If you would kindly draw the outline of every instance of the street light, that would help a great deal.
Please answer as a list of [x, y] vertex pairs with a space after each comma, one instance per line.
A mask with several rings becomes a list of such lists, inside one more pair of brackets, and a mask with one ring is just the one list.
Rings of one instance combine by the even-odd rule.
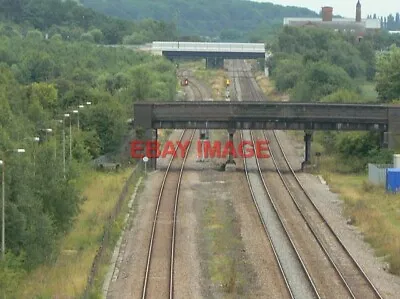
[[79, 123], [79, 110], [73, 110], [72, 112], [75, 114], [77, 114], [77, 122], [78, 132], [79, 130], [79, 126], [80, 128]]
[[[63, 163], [64, 173], [64, 177], [65, 179], [66, 169], [66, 161], [65, 144], [65, 118], [69, 118], [70, 120], [70, 135], [71, 133], [71, 123], [70, 114], [66, 113], [65, 115], [64, 113], [63, 130]], [[70, 150], [72, 146], [71, 145], [71, 137], [70, 140]]]
[[41, 129], [42, 132], [43, 130], [46, 134], [46, 140], [47, 142], [48, 134], [48, 133], [52, 133], [53, 130], [50, 128], [44, 128], [46, 129]]
[[[4, 261], [5, 255], [5, 160], [3, 159], [4, 160], [0, 160], [0, 166], [2, 166], [2, 258]], [[25, 149], [17, 149], [15, 150], [8, 150], [3, 154], [6, 154], [8, 152], [25, 153]]]
[[[33, 156], [34, 172], [34, 177], [36, 173], [36, 146], [32, 146], [34, 147], [33, 150]], [[38, 143], [40, 140], [40, 138], [38, 137], [34, 137], [30, 139], [35, 143]]]
[[[55, 161], [57, 157], [57, 134], [55, 134], [55, 142], [54, 155]], [[63, 120], [59, 119], [55, 120], [57, 123], [63, 123]], [[58, 127], [56, 125], [56, 131]]]

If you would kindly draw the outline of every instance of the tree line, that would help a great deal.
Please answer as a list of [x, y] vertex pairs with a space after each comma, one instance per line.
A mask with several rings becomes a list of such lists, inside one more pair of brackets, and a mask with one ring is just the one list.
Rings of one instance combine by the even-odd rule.
[[[377, 102], [388, 103], [400, 98], [400, 77], [397, 76], [399, 67], [399, 49], [394, 45], [389, 52], [376, 55], [382, 46], [386, 47], [391, 40], [386, 38], [386, 33], [366, 35], [361, 41], [353, 35], [320, 28], [300, 28], [287, 26], [283, 28], [271, 45], [273, 56], [267, 63], [278, 91], [289, 93], [292, 101], [305, 102], [334, 102], [345, 103], [356, 102], [360, 103], [365, 102], [360, 85], [368, 81], [375, 85], [378, 95]], [[363, 170], [367, 162], [391, 162], [391, 151], [380, 149], [381, 135], [374, 133], [325, 133], [323, 140], [326, 151], [334, 154], [339, 153], [341, 159], [351, 165], [353, 170]]]
[[237, 41], [258, 40], [262, 37], [253, 31], [266, 32], [270, 33], [274, 26], [281, 26], [284, 17], [318, 17], [316, 13], [308, 9], [290, 6], [286, 7], [269, 3], [259, 3], [251, 1], [233, 0], [220, 0], [216, 1], [210, 0], [197, 1], [179, 0], [172, 0], [168, 1], [160, 0], [147, 1], [137, 0], [79, 0], [83, 5], [94, 9], [105, 14], [112, 16], [119, 17], [126, 20], [140, 20], [146, 18], [168, 22], [174, 22], [178, 26], [179, 35], [185, 35], [190, 36], [195, 35], [211, 39], [218, 39], [224, 41]]
[[[19, 279], [40, 264], [54, 261], [58, 254], [58, 241], [70, 229], [82, 203], [78, 183], [86, 173], [91, 160], [105, 153], [117, 152], [129, 132], [126, 121], [133, 114], [133, 103], [149, 98], [170, 100], [174, 98], [177, 84], [174, 65], [163, 58], [120, 48], [105, 48], [86, 41], [65, 41], [58, 33], [47, 39], [39, 30], [29, 30], [24, 37], [13, 26], [2, 24], [0, 29], [0, 159], [5, 160], [6, 222], [6, 260], [0, 260], [0, 290], [11, 298], [18, 286]], [[63, 166], [63, 125], [60, 121], [64, 120], [66, 139], [66, 173]], [[82, 104], [86, 106], [79, 111], [79, 129], [77, 125], [77, 115], [71, 112]], [[26, 153], [15, 153], [10, 150], [24, 147]], [[69, 134], [69, 121], [72, 121], [72, 135]], [[46, 133], [46, 128], [52, 128], [52, 133]], [[70, 113], [70, 117], [66, 119], [64, 113]], [[68, 150], [71, 139], [72, 151]]]
[[4, 22], [10, 22], [12, 25], [19, 24], [19, 33], [25, 36], [32, 27], [50, 36], [58, 34], [65, 40], [78, 40], [83, 39], [98, 43], [111, 44], [119, 44], [124, 42], [131, 44], [139, 44], [156, 40], [175, 40], [177, 35], [176, 29], [174, 24], [170, 22], [158, 21], [148, 19], [137, 22], [128, 21], [107, 16], [80, 5], [75, 1], [69, 0], [65, 1], [57, 0], [0, 0], [0, 19]]

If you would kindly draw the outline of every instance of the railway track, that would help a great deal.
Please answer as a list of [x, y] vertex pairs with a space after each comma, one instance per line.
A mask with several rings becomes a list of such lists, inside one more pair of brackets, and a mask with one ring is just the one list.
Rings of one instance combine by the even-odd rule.
[[[341, 282], [349, 298], [382, 298], [378, 291], [373, 285], [364, 272], [345, 247], [339, 238], [334, 232], [317, 208], [300, 182], [289, 162], [286, 156], [282, 146], [275, 132], [267, 134], [263, 130], [262, 134], [265, 139], [275, 141], [269, 145], [275, 148], [274, 150], [270, 149], [271, 156], [277, 172], [290, 197], [302, 219], [328, 260], [337, 278], [336, 282]], [[263, 99], [263, 96], [256, 90], [254, 82], [250, 78], [249, 83], [251, 96], [257, 100]], [[282, 218], [288, 219], [290, 211], [286, 211], [286, 214], [280, 216], [272, 197], [268, 194], [281, 223], [284, 226]], [[257, 167], [267, 193], [269, 193], [267, 189], [260, 165], [257, 158]], [[280, 210], [282, 215], [286, 209], [282, 206]], [[337, 297], [339, 293], [331, 293]], [[252, 132], [250, 132], [251, 138], [254, 139]], [[319, 296], [317, 289], [315, 289], [317, 296]], [[278, 151], [278, 155], [274, 154]]]
[[[189, 140], [189, 144], [184, 157], [180, 159], [173, 154], [167, 166], [160, 188], [154, 213], [154, 217], [147, 255], [146, 267], [144, 272], [141, 299], [150, 298], [174, 298], [174, 274], [176, 229], [178, 210], [178, 204], [184, 168], [196, 131], [197, 130], [184, 130], [178, 139], [181, 143]], [[197, 94], [196, 98], [203, 99], [202, 93], [199, 87], [192, 84], [191, 85]], [[166, 188], [166, 186], [176, 186], [174, 189]], [[176, 146], [175, 151], [178, 151]]]
[[[291, 166], [280, 141], [275, 131], [268, 135], [273, 141], [274, 150], [271, 150], [271, 157], [278, 173], [282, 181], [291, 195], [292, 200], [305, 222], [341, 277], [349, 292], [353, 298], [382, 298], [378, 291], [374, 286], [360, 266], [355, 260], [315, 205]], [[267, 138], [266, 132], [262, 134]]]
[[[282, 265], [282, 263], [270, 234], [266, 223], [260, 209], [250, 176], [250, 170], [249, 170], [247, 158], [244, 158], [244, 166], [246, 178], [248, 184], [252, 199], [257, 210], [258, 215], [263, 227], [264, 231], [267, 236], [269, 242], [273, 251], [276, 260], [280, 270], [288, 292], [290, 298], [296, 298], [292, 290], [293, 286], [291, 284], [290, 278], [288, 278]], [[310, 276], [305, 266], [303, 261], [300, 256], [297, 249], [294, 244], [283, 222], [281, 220], [281, 228], [284, 232], [285, 236], [287, 239], [287, 244], [290, 244], [293, 251], [297, 259], [294, 261], [298, 263], [298, 268], [301, 268], [303, 270], [309, 284], [308, 288], [312, 291], [308, 293], [314, 293], [314, 298], [320, 298], [320, 297]], [[265, 189], [267, 196], [270, 197], [271, 195], [268, 188], [266, 186], [264, 178], [262, 177], [261, 170], [257, 161], [258, 168], [260, 172], [260, 179]], [[244, 140], [243, 133], [241, 130], [241, 139]], [[279, 217], [274, 205], [275, 214]]]
[[[255, 157], [243, 159], [245, 174], [250, 193], [264, 231], [266, 235], [282, 277], [288, 294], [288, 298], [297, 298], [301, 293], [301, 297], [314, 298], [321, 298], [307, 269], [294, 243], [289, 234], [284, 222], [280, 219], [275, 206], [271, 200], [273, 210], [276, 218], [279, 222], [280, 238], [280, 242], [275, 241], [278, 246], [274, 244], [266, 221], [261, 211], [259, 203], [260, 202], [267, 199], [259, 195], [257, 196], [253, 186], [262, 185], [264, 188], [266, 198], [270, 201], [271, 195], [263, 177], [258, 159]], [[248, 140], [249, 135], [255, 145], [253, 135], [251, 131], [240, 131], [241, 140]], [[234, 87], [239, 100], [241, 97], [241, 90], [247, 87], [243, 84], [238, 88], [235, 84], [242, 83], [241, 80], [237, 81], [235, 80]], [[258, 172], [258, 178], [251, 177], [250, 172], [256, 165]], [[278, 250], [282, 250], [283, 247], [290, 248], [290, 254], [279, 254]], [[249, 76], [245, 71], [241, 78], [249, 78]], [[287, 271], [288, 265], [296, 270], [293, 271]], [[301, 278], [297, 275], [293, 275], [293, 273], [300, 273]], [[233, 71], [233, 78], [238, 78]], [[286, 262], [286, 273], [284, 268]], [[270, 214], [269, 219], [273, 218]]]

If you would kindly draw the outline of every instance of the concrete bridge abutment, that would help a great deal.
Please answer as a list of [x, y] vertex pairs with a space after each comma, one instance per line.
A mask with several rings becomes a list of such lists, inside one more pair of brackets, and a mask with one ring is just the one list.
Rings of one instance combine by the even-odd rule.
[[301, 169], [304, 170], [309, 167], [310, 167], [311, 163], [311, 145], [313, 137], [313, 132], [309, 130], [304, 131], [305, 135], [304, 134], [305, 150], [305, 156], [304, 160], [301, 165]]
[[218, 57], [210, 57], [206, 58], [206, 68], [209, 69], [220, 69], [224, 67], [224, 58]]
[[[231, 152], [229, 152], [228, 157], [228, 159], [225, 164], [225, 171], [236, 171], [236, 163], [233, 156]], [[228, 129], [228, 142], [234, 146], [234, 133], [237, 131], [234, 129]]]

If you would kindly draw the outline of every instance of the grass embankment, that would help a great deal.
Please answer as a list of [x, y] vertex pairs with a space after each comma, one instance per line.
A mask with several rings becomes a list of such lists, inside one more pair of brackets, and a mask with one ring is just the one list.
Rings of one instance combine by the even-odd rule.
[[276, 101], [280, 102], [285, 101], [289, 101], [289, 97], [287, 94], [283, 94], [276, 91], [275, 87], [275, 83], [268, 77], [266, 77], [264, 73], [260, 72], [256, 72], [255, 75], [256, 81], [264, 93], [268, 101]]
[[359, 86], [361, 93], [362, 99], [363, 97], [364, 102], [369, 103], [377, 102], [378, 100], [378, 94], [375, 88], [376, 87], [375, 83], [371, 82], [360, 81], [362, 82], [357, 82], [358, 87]]
[[358, 227], [363, 234], [365, 239], [375, 250], [377, 256], [383, 257], [390, 265], [389, 271], [394, 274], [400, 275], [400, 196], [386, 193], [383, 187], [374, 186], [369, 183], [367, 175], [363, 174], [342, 174], [335, 171], [338, 161], [336, 157], [326, 157], [321, 159], [320, 166], [320, 172], [328, 183], [332, 191], [338, 193], [345, 204], [345, 215], [350, 218], [352, 224]]
[[61, 240], [60, 249], [60, 254], [55, 264], [41, 266], [30, 274], [24, 282], [19, 295], [20, 298], [30, 298], [34, 297], [47, 298], [77, 298], [83, 293], [92, 264], [93, 260], [100, 245], [103, 233], [104, 226], [119, 197], [121, 191], [132, 170], [132, 168], [122, 170], [118, 173], [105, 173], [91, 172], [84, 180], [86, 186], [83, 190], [83, 195], [87, 200], [81, 205], [81, 210], [71, 231]]

